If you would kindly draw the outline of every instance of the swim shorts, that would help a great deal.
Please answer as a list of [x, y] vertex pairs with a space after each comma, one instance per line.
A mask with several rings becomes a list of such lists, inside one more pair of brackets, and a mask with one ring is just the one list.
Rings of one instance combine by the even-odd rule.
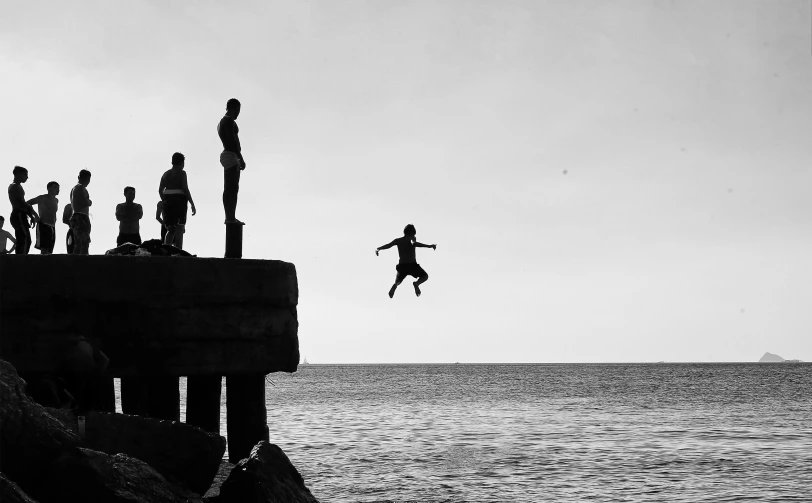
[[71, 217], [69, 221], [70, 228], [73, 232], [74, 242], [77, 244], [82, 243], [82, 244], [91, 242], [90, 236], [91, 228], [91, 224], [89, 216], [87, 214], [79, 213], [74, 213]]
[[186, 221], [187, 211], [188, 211], [187, 196], [184, 194], [164, 194], [163, 198], [164, 206], [163, 215], [164, 223], [167, 227], [171, 227]]
[[234, 152], [228, 151], [223, 151], [220, 156], [220, 162], [224, 169], [228, 170], [233, 167], [239, 168], [241, 167], [240, 158], [238, 154]]
[[56, 240], [55, 227], [49, 224], [39, 222], [36, 229], [36, 243], [34, 247], [42, 251], [52, 252], [54, 248]]
[[427, 274], [418, 263], [403, 263], [401, 264], [397, 264], [396, 267], [397, 274], [396, 281], [401, 282], [407, 276], [412, 276], [418, 278]]

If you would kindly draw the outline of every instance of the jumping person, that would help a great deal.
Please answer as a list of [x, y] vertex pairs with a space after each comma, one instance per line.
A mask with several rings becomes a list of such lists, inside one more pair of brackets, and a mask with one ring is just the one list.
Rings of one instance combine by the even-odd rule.
[[[14, 237], [7, 231], [2, 228], [6, 219], [2, 216], [0, 216], [0, 254], [9, 254], [13, 252], [16, 247], [16, 241]], [[12, 241], [12, 246], [10, 250], [6, 250], [6, 245], [8, 240]]]
[[[17, 254], [28, 254], [31, 244], [30, 226], [32, 228], [39, 219], [38, 215], [31, 205], [26, 202], [25, 197], [25, 192], [21, 184], [28, 180], [28, 172], [26, 168], [19, 166], [15, 166], [13, 170], [13, 183], [8, 186], [8, 196], [12, 207], [12, 211], [10, 216], [11, 224], [15, 232]], [[33, 220], [29, 225], [29, 216]]]
[[136, 194], [135, 188], [129, 186], [124, 188], [125, 202], [117, 205], [115, 215], [120, 224], [119, 234], [117, 238], [117, 247], [127, 242], [139, 245], [142, 243], [140, 232], [139, 221], [143, 216], [143, 210], [141, 205], [133, 202]]
[[224, 169], [224, 183], [223, 202], [225, 213], [225, 223], [244, 224], [235, 217], [238, 195], [241, 170], [245, 169], [246, 165], [241, 152], [241, 148], [238, 136], [239, 129], [235, 121], [240, 114], [241, 104], [236, 98], [228, 99], [225, 116], [218, 122], [217, 130], [224, 149], [220, 156], [220, 162]]
[[163, 203], [163, 219], [167, 229], [164, 244], [171, 245], [176, 243], [175, 239], [176, 234], [184, 233], [188, 204], [191, 204], [192, 215], [196, 215], [196, 208], [189, 190], [187, 180], [187, 175], [184, 170], [185, 164], [185, 155], [176, 152], [172, 157], [172, 167], [163, 174], [159, 186], [159, 194]]
[[72, 205], [69, 203], [64, 207], [62, 219], [63, 224], [68, 225], [68, 230], [66, 236], [66, 246], [67, 254], [72, 254], [74, 249], [75, 241], [74, 242], [73, 232], [70, 228], [70, 219], [72, 215]]
[[32, 205], [37, 204], [40, 217], [37, 227], [35, 248], [39, 249], [42, 254], [47, 255], [52, 254], [56, 241], [56, 233], [55, 228], [57, 211], [59, 202], [56, 196], [60, 193], [60, 185], [56, 181], [52, 181], [47, 184], [47, 193], [36, 197], [26, 202], [27, 204]]
[[72, 215], [69, 221], [70, 228], [72, 232], [74, 241], [73, 254], [82, 255], [88, 255], [90, 242], [91, 224], [89, 214], [89, 208], [92, 204], [86, 187], [90, 184], [91, 174], [87, 169], [82, 169], [79, 174], [77, 184], [71, 191], [70, 196], [72, 211]]
[[436, 249], [436, 244], [428, 245], [420, 243], [416, 241], [416, 229], [412, 224], [408, 224], [404, 229], [404, 236], [393, 240], [393, 241], [376, 249], [376, 256], [378, 256], [380, 250], [388, 249], [396, 245], [399, 253], [399, 262], [396, 267], [397, 275], [394, 283], [389, 292], [389, 297], [392, 298], [397, 288], [406, 277], [410, 275], [418, 279], [413, 284], [416, 296], [421, 296], [419, 285], [428, 280], [428, 275], [416, 261], [416, 248], [422, 247]]

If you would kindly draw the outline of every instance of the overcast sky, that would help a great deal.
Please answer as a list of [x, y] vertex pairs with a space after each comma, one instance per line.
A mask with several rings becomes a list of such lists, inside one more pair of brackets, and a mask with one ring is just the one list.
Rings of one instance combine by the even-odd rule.
[[[118, 229], [114, 212], [125, 185], [133, 185], [146, 212], [140, 228], [143, 239], [157, 237], [160, 228], [153, 218], [159, 181], [175, 151], [183, 152], [198, 215], [189, 218], [184, 248], [201, 257], [221, 257], [224, 247], [221, 146], [215, 130], [228, 98], [237, 97], [244, 104], [238, 121], [247, 169], [243, 172], [237, 217], [245, 221], [244, 258], [285, 260], [296, 265], [300, 290], [300, 350], [311, 363], [755, 361], [766, 351], [811, 361], [812, 213], [812, 14], [809, 1], [426, 1], [150, 2], [146, 1], [9, 2], [0, 18], [0, 78], [4, 117], [0, 124], [0, 169], [10, 184], [14, 165], [28, 167], [27, 198], [43, 193], [51, 179], [61, 183], [60, 212], [81, 168], [92, 171], [92, 255], [114, 247]], [[407, 222], [417, 226], [419, 242], [438, 245], [436, 251], [418, 249], [418, 260], [431, 276], [417, 299], [408, 279], [392, 300], [386, 294], [395, 276], [396, 250], [373, 251], [401, 234]], [[57, 252], [64, 253], [65, 226], [59, 222]], [[11, 205], [3, 198], [0, 213], [8, 218]]]

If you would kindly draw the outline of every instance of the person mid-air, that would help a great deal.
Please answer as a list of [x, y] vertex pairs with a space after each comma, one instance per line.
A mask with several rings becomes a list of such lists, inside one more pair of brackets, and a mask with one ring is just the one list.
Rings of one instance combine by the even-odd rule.
[[389, 297], [392, 298], [397, 288], [406, 277], [410, 275], [418, 279], [413, 284], [416, 296], [420, 297], [421, 293], [419, 285], [427, 281], [429, 276], [416, 261], [416, 248], [421, 247], [436, 249], [436, 244], [428, 245], [420, 243], [416, 241], [416, 229], [412, 224], [408, 224], [404, 229], [404, 236], [393, 240], [391, 242], [376, 249], [376, 256], [378, 256], [380, 250], [388, 249], [396, 245], [399, 253], [399, 262], [396, 267], [397, 274], [395, 281], [389, 292]]

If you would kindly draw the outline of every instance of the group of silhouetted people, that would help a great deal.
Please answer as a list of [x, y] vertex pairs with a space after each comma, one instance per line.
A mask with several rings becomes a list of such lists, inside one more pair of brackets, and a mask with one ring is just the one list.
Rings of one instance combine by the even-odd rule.
[[[28, 254], [32, 244], [31, 228], [36, 228], [36, 239], [34, 246], [44, 254], [52, 254], [56, 241], [56, 217], [58, 209], [60, 185], [54, 181], [47, 183], [47, 193], [26, 201], [22, 184], [28, 180], [28, 170], [20, 165], [13, 168], [14, 179], [7, 190], [12, 209], [9, 219], [15, 235], [3, 229], [6, 220], [0, 215], [0, 254], [7, 253]], [[156, 218], [161, 224], [161, 242], [182, 249], [188, 208], [191, 204], [192, 215], [196, 215], [196, 208], [189, 188], [185, 168], [185, 156], [177, 151], [172, 156], [172, 167], [162, 175], [159, 185], [160, 200], [156, 209]], [[227, 224], [244, 224], [235, 217], [239, 187], [240, 173], [246, 165], [242, 155], [236, 120], [240, 113], [241, 103], [233, 98], [227, 102], [225, 115], [217, 125], [218, 135], [223, 145], [220, 162], [224, 169], [224, 181], [223, 202]], [[69, 254], [88, 254], [91, 234], [90, 207], [92, 203], [87, 188], [91, 179], [91, 172], [83, 168], [79, 174], [77, 184], [71, 189], [70, 204], [66, 205], [63, 212], [63, 222], [70, 227], [66, 239], [66, 249]], [[126, 243], [142, 244], [139, 221], [143, 216], [143, 206], [134, 202], [136, 190], [128, 185], [124, 190], [125, 202], [116, 206], [115, 214], [119, 224], [119, 234], [116, 241], [118, 247]], [[12, 248], [6, 249], [10, 241]]]
[[[44, 254], [52, 254], [55, 243], [55, 224], [58, 205], [59, 184], [53, 181], [47, 184], [47, 193], [27, 201], [22, 186], [28, 179], [28, 170], [17, 165], [13, 170], [14, 180], [8, 190], [12, 211], [10, 218], [15, 236], [2, 229], [5, 220], [0, 215], [0, 253], [28, 254], [31, 244], [30, 228], [36, 226], [36, 247]], [[190, 204], [193, 216], [197, 212], [188, 184], [183, 153], [175, 153], [172, 157], [172, 167], [162, 175], [159, 186], [160, 201], [156, 210], [156, 218], [161, 224], [161, 242], [182, 249], [188, 208]], [[226, 113], [216, 127], [223, 146], [219, 161], [224, 170], [224, 189], [222, 197], [226, 224], [243, 225], [235, 216], [241, 171], [247, 167], [241, 151], [236, 120], [240, 114], [241, 103], [233, 98], [226, 103]], [[91, 176], [90, 172], [83, 169], [79, 173], [78, 182], [71, 190], [70, 201], [63, 213], [63, 222], [70, 226], [65, 242], [69, 254], [88, 254], [91, 228], [89, 209], [92, 204], [87, 189]], [[376, 249], [376, 256], [380, 250], [396, 246], [399, 253], [395, 282], [389, 290], [389, 298], [393, 297], [397, 288], [408, 275], [417, 278], [413, 285], [416, 295], [421, 296], [420, 285], [428, 280], [428, 275], [416, 261], [416, 248], [423, 247], [436, 249], [436, 245], [427, 245], [416, 242], [416, 228], [411, 223], [404, 228], [404, 235]], [[118, 246], [128, 243], [141, 244], [139, 221], [143, 216], [143, 208], [135, 202], [135, 188], [127, 186], [124, 190], [125, 202], [117, 205], [115, 213], [119, 224]], [[12, 242], [12, 248], [6, 251], [7, 241]], [[32, 206], [38, 205], [39, 213]]]

